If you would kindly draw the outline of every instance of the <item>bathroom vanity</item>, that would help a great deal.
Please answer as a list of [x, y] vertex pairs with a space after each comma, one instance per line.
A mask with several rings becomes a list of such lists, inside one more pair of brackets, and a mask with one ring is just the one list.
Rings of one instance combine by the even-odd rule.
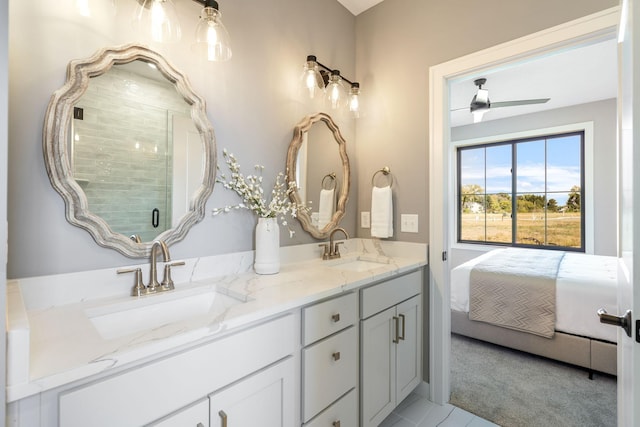
[[8, 426], [258, 426], [375, 426], [410, 392], [422, 382], [422, 311], [425, 307], [424, 276], [427, 245], [355, 239], [345, 241], [342, 258], [323, 262], [316, 244], [282, 248], [283, 263], [280, 274], [259, 276], [251, 271], [252, 252], [189, 260], [174, 272], [175, 291], [141, 297], [129, 297], [133, 281], [110, 270], [17, 280], [9, 283], [8, 378]]
[[[356, 239], [333, 243], [336, 230], [349, 237], [339, 223], [345, 212], [351, 178], [346, 142], [333, 118], [321, 112], [306, 117], [295, 127], [287, 158], [288, 181], [298, 183], [289, 196], [298, 208], [296, 217], [303, 229], [317, 239], [330, 239], [324, 258], [318, 243], [280, 248], [280, 273], [260, 276], [253, 271], [254, 251], [170, 262], [168, 246], [183, 239], [190, 228], [204, 218], [205, 206], [215, 182], [216, 145], [203, 98], [194, 92], [186, 75], [155, 50], [135, 44], [100, 49], [91, 57], [69, 61], [65, 84], [53, 93], [46, 113], [43, 134], [43, 153], [49, 181], [65, 202], [67, 221], [89, 232], [97, 243], [132, 258], [148, 259], [152, 262], [95, 271], [14, 280], [8, 283], [7, 425], [16, 427], [132, 426], [337, 427], [377, 425], [406, 395], [423, 381], [423, 312], [428, 296], [423, 283], [427, 252], [425, 244]], [[133, 213], [123, 199], [101, 200], [108, 194], [141, 203], [149, 191], [135, 178], [110, 182], [96, 178], [102, 170], [81, 160], [94, 158], [96, 150], [123, 154], [137, 165], [138, 146], [121, 146], [121, 128], [151, 133], [139, 125], [138, 112], [147, 112], [147, 102], [162, 107], [159, 123], [172, 116], [171, 132], [163, 128], [150, 140], [166, 148], [147, 174], [169, 175], [163, 168], [169, 164], [173, 177], [160, 192], [172, 200], [149, 200]], [[324, 206], [322, 224], [315, 222], [307, 207], [325, 188], [329, 176], [334, 199]], [[150, 89], [144, 97], [117, 89], [130, 79]], [[163, 282], [159, 283], [157, 249], [162, 249], [165, 270]], [[72, 130], [84, 143], [68, 144]], [[131, 111], [113, 118], [108, 111]], [[109, 123], [97, 132], [94, 123]], [[146, 229], [150, 212], [152, 229]]]

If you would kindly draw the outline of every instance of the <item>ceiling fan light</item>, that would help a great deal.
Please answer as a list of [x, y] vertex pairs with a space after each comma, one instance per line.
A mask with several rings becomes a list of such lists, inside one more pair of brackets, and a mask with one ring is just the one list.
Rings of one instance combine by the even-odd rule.
[[489, 110], [487, 109], [479, 109], [474, 111], [473, 112], [473, 120], [474, 124], [477, 123], [481, 122], [485, 113]]
[[472, 113], [479, 110], [488, 110], [491, 105], [490, 101], [488, 97], [488, 91], [484, 90], [478, 90], [478, 94], [474, 95], [470, 105], [470, 110]]
[[484, 104], [489, 104], [488, 90], [483, 89], [479, 89], [475, 97], [474, 98], [477, 103]]

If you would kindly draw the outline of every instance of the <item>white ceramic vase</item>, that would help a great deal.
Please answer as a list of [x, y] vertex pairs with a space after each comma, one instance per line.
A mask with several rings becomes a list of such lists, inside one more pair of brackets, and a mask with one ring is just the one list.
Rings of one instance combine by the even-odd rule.
[[279, 226], [277, 222], [277, 218], [258, 218], [258, 222], [255, 231], [255, 240], [256, 248], [255, 252], [254, 269], [257, 274], [275, 274], [279, 272], [280, 266], [280, 237]]

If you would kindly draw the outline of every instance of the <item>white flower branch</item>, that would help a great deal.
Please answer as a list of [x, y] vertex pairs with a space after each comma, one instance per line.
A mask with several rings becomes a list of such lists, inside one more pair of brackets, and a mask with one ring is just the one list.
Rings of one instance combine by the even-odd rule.
[[[262, 218], [279, 218], [282, 225], [287, 227], [286, 215], [289, 214], [295, 218], [299, 208], [290, 198], [291, 193], [297, 189], [295, 181], [286, 183], [285, 173], [281, 172], [277, 174], [275, 183], [271, 191], [271, 197], [269, 203], [265, 198], [262, 173], [264, 166], [258, 165], [253, 166], [258, 174], [245, 176], [241, 173], [239, 164], [233, 154], [223, 148], [223, 156], [230, 174], [229, 178], [223, 173], [219, 173], [216, 182], [221, 184], [225, 188], [233, 191], [242, 199], [240, 203], [213, 209], [213, 215], [224, 213], [239, 209], [249, 209]], [[291, 237], [294, 231], [289, 229]]]

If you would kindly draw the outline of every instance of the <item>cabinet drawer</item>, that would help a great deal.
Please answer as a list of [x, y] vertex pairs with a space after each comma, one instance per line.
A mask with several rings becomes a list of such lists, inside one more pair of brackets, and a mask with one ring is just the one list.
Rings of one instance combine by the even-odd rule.
[[352, 326], [346, 330], [303, 350], [303, 420], [306, 422], [344, 394], [356, 386], [357, 382], [357, 333], [356, 328]]
[[303, 320], [303, 345], [305, 346], [330, 335], [356, 323], [357, 319], [357, 297], [356, 293], [351, 293], [340, 297], [334, 298], [324, 302], [307, 307], [302, 310]]
[[349, 393], [336, 402], [311, 421], [304, 425], [304, 427], [358, 427], [358, 411], [357, 390], [353, 388]]
[[366, 288], [361, 291], [361, 318], [365, 319], [388, 308], [414, 296], [420, 293], [422, 289], [422, 271], [420, 270], [398, 277], [389, 280]]

